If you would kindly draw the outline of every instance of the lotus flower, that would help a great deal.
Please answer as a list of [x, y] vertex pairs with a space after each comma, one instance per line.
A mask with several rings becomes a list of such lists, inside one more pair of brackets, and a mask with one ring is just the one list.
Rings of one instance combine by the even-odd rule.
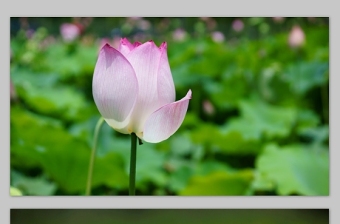
[[211, 35], [214, 42], [219, 43], [223, 42], [225, 39], [224, 34], [222, 32], [218, 31], [213, 31]]
[[113, 48], [108, 44], [104, 45], [100, 51], [95, 68], [93, 78], [93, 95], [96, 106], [108, 125], [120, 133], [127, 134], [135, 133], [141, 139], [147, 142], [155, 143], [160, 142], [168, 138], [177, 131], [184, 119], [191, 96], [191, 90], [189, 90], [186, 96], [180, 100], [175, 102], [175, 89], [169, 64], [167, 54], [167, 45], [165, 41], [158, 48], [153, 41], [149, 41], [143, 44], [136, 42], [132, 44], [126, 38], [122, 38], [118, 49]]
[[305, 36], [304, 32], [300, 26], [296, 25], [294, 25], [289, 34], [289, 37], [288, 42], [291, 47], [296, 48], [301, 47], [305, 42]]
[[238, 19], [237, 19], [232, 22], [232, 26], [233, 30], [236, 30], [234, 31], [239, 32], [243, 30], [244, 26], [244, 24], [242, 20]]
[[81, 32], [80, 27], [75, 24], [69, 23], [63, 23], [60, 28], [60, 32], [62, 36], [62, 37], [66, 42], [70, 42], [74, 40], [79, 36]]

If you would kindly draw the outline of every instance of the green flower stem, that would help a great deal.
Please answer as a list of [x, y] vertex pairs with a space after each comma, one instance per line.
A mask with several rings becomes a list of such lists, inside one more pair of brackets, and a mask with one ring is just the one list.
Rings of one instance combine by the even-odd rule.
[[132, 133], [131, 136], [131, 147], [130, 164], [130, 176], [129, 191], [129, 195], [135, 195], [135, 182], [136, 170], [136, 166], [137, 142], [137, 137], [135, 133]]
[[105, 120], [101, 117], [98, 121], [95, 128], [93, 144], [92, 152], [91, 154], [89, 166], [88, 175], [86, 189], [86, 195], [90, 195], [91, 193], [91, 189], [92, 177], [94, 161], [95, 156], [96, 152], [96, 148], [97, 144], [98, 136], [100, 128], [104, 121]]

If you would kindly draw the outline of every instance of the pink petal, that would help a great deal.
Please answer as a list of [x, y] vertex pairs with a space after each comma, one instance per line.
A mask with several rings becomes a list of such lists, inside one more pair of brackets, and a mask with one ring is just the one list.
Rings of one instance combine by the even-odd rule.
[[125, 56], [129, 53], [130, 53], [130, 51], [137, 47], [141, 45], [141, 43], [139, 42], [134, 42], [133, 44], [129, 42], [130, 41], [126, 38], [121, 38], [118, 50]]
[[120, 40], [120, 44], [118, 50], [125, 56], [133, 49], [136, 47], [130, 43], [127, 38], [123, 38]]
[[131, 119], [132, 128], [136, 134], [140, 134], [143, 130], [144, 124], [149, 115], [157, 109], [166, 104], [166, 103], [159, 101], [158, 96], [158, 71], [161, 58], [161, 51], [151, 40], [135, 48], [126, 56], [129, 61], [134, 69], [138, 80], [138, 84], [139, 88], [138, 97]]
[[159, 61], [158, 75], [157, 84], [159, 101], [164, 105], [175, 101], [175, 88], [170, 68], [167, 55], [167, 46], [166, 42], [163, 42], [160, 47], [161, 54], [160, 63]]
[[184, 119], [185, 115], [187, 111], [189, 101], [192, 93], [190, 89], [186, 96], [180, 100], [166, 105], [157, 110], [149, 116], [145, 124], [143, 136], [138, 136], [143, 139], [147, 142], [154, 143], [160, 142], [168, 138], [178, 130]]
[[137, 41], [137, 43], [136, 41], [133, 45], [134, 48], [139, 46], [143, 43]]
[[[93, 94], [94, 100], [102, 116], [103, 116], [110, 126], [117, 130], [124, 128], [129, 123], [132, 110], [136, 101], [138, 92], [138, 82], [133, 67], [121, 53], [107, 44], [100, 51], [95, 68], [93, 79]], [[122, 130], [121, 133], [129, 133], [129, 130]]]

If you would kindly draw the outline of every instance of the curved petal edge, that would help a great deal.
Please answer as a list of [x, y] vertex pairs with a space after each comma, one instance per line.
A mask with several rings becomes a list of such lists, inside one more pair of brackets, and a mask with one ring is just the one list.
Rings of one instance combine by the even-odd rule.
[[115, 129], [120, 129], [127, 125], [138, 95], [138, 82], [133, 68], [126, 58], [118, 51], [107, 44], [100, 50], [93, 77], [92, 88], [93, 98], [98, 109], [101, 114], [109, 124], [111, 126]]
[[186, 96], [180, 100], [163, 106], [151, 114], [148, 118], [146, 122], [144, 127], [143, 136], [138, 136], [147, 142], [153, 143], [157, 143], [167, 139], [176, 132], [182, 123], [186, 114], [189, 102], [191, 98], [192, 93], [190, 89]]

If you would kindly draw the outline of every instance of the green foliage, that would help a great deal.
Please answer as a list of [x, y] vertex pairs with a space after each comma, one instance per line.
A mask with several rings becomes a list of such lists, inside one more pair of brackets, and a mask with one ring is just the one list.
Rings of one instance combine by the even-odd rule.
[[312, 62], [307, 62], [295, 63], [289, 66], [288, 67], [282, 78], [290, 85], [291, 89], [297, 94], [303, 94], [312, 88], [316, 86], [320, 86], [326, 84], [327, 84], [328, 80], [329, 66], [327, 62], [311, 61]]
[[208, 175], [204, 176], [193, 176], [191, 180], [186, 188], [180, 192], [180, 195], [207, 196], [212, 196], [235, 195], [247, 195], [247, 192], [252, 180], [252, 171], [243, 170], [235, 173], [233, 173], [216, 171]]
[[16, 188], [11, 188], [11, 195], [13, 195], [18, 196], [23, 194], [20, 192], [23, 192], [27, 195], [43, 195], [47, 196], [55, 194], [56, 190], [57, 187], [55, 183], [51, 183], [43, 177], [27, 177], [17, 172], [13, 171], [11, 173], [11, 178], [13, 186], [18, 187]]
[[295, 145], [288, 145], [284, 147], [280, 147], [274, 144], [269, 144], [264, 147], [264, 152], [258, 157], [256, 166], [261, 175], [272, 182], [280, 195], [288, 195], [292, 194], [317, 196], [318, 195], [329, 195], [329, 152], [319, 145], [313, 147], [309, 146]]
[[21, 191], [20, 190], [16, 188], [11, 186], [10, 189], [10, 195], [13, 196], [22, 196], [23, 195]]
[[[112, 18], [107, 20], [95, 18], [79, 37], [72, 41], [65, 41], [56, 31], [57, 19], [53, 27], [41, 27], [31, 31], [22, 27], [11, 35], [11, 55], [10, 76], [12, 87], [11, 92], [10, 135], [11, 195], [83, 195], [85, 190], [95, 125], [100, 115], [92, 98], [92, 76], [100, 47], [101, 37], [107, 37], [110, 44], [114, 44], [116, 37], [124, 34], [129, 40], [142, 42], [153, 39], [157, 45], [166, 40], [168, 47], [168, 57], [176, 89], [176, 100], [182, 98], [190, 88], [193, 94], [184, 122], [176, 133], [168, 139], [158, 144], [145, 143], [137, 146], [136, 192], [141, 195], [329, 195], [329, 28], [328, 19], [287, 18], [279, 24], [270, 18], [242, 18], [245, 27], [240, 31], [234, 30], [231, 25], [234, 18], [212, 18], [217, 24], [214, 28], [207, 20], [196, 18], [174, 18], [170, 20], [159, 18], [142, 18], [150, 22], [150, 27], [141, 31], [138, 21], [125, 18]], [[100, 131], [92, 181], [92, 193], [96, 195], [126, 195], [128, 191], [128, 177], [130, 154], [130, 136], [121, 134], [104, 124]], [[292, 26], [299, 24], [305, 33], [305, 43], [297, 48], [289, 46], [288, 39]], [[224, 35], [224, 41], [213, 41], [213, 31], [221, 31]], [[176, 39], [174, 31], [179, 28], [185, 31], [184, 39]], [[107, 31], [103, 31], [98, 24], [105, 24]]]

